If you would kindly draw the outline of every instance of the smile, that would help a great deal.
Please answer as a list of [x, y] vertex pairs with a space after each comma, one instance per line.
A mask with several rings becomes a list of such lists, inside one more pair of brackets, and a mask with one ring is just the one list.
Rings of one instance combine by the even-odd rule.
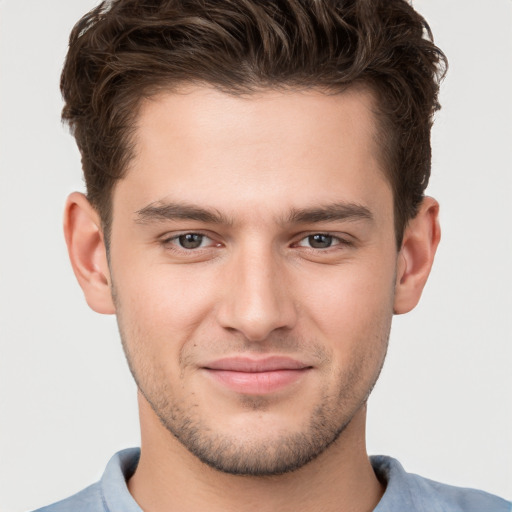
[[275, 356], [262, 359], [241, 358], [237, 357], [221, 359], [205, 365], [203, 369], [212, 379], [235, 392], [254, 395], [263, 395], [279, 391], [299, 381], [313, 367], [294, 359], [286, 357]]

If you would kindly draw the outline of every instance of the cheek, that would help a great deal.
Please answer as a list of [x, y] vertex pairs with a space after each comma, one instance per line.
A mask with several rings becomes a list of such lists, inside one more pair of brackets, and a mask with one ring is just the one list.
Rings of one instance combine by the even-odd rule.
[[[343, 374], [348, 370], [360, 376], [357, 380], [365, 384], [376, 377], [386, 352], [393, 311], [394, 281], [394, 272], [393, 259], [388, 264], [373, 268], [369, 265], [348, 265], [333, 268], [329, 276], [325, 276], [322, 280], [316, 275], [315, 286], [304, 287], [302, 309], [304, 320], [320, 338], [326, 340], [334, 361], [333, 369]], [[367, 376], [361, 380], [362, 374]]]
[[216, 286], [212, 276], [208, 277], [194, 269], [194, 265], [187, 266], [183, 265], [156, 264], [140, 265], [140, 269], [134, 265], [125, 265], [121, 264], [116, 267], [121, 271], [112, 275], [119, 301], [122, 305], [124, 316], [146, 326], [149, 331], [163, 329], [167, 334], [180, 333], [185, 333], [198, 324], [215, 301], [215, 292]]
[[301, 297], [302, 309], [319, 325], [335, 331], [341, 328], [345, 333], [349, 330], [370, 327], [378, 318], [392, 316], [394, 286], [394, 265], [391, 260], [388, 265], [375, 266], [355, 263], [346, 264], [331, 268], [327, 273], [323, 269], [311, 274], [309, 279], [298, 281], [300, 289], [297, 293]]
[[198, 291], [195, 283], [181, 278], [176, 272], [172, 273], [169, 266], [161, 266], [142, 272], [132, 267], [130, 272], [125, 271], [113, 276], [117, 319], [126, 353], [137, 382], [145, 388], [149, 386], [162, 386], [181, 375], [180, 367], [184, 351], [206, 316], [208, 307], [204, 290]]

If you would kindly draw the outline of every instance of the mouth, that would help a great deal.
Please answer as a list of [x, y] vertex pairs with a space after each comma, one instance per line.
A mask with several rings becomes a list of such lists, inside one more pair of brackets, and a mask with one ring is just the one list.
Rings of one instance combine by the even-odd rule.
[[219, 384], [238, 393], [254, 395], [263, 395], [276, 392], [291, 386], [301, 380], [313, 367], [293, 358], [278, 356], [259, 358], [235, 357], [219, 359], [202, 366], [207, 375]]

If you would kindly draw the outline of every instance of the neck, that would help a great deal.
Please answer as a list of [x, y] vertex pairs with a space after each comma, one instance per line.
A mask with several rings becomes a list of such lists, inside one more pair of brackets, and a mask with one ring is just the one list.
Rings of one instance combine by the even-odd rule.
[[162, 426], [145, 400], [139, 397], [141, 417], [141, 456], [136, 472], [129, 481], [128, 486], [131, 494], [145, 512], [161, 512], [175, 510], [186, 512], [205, 510], [212, 512], [261, 512], [279, 510], [285, 512], [320, 511], [324, 512], [336, 511], [365, 512], [373, 510], [382, 496], [383, 490], [373, 471], [366, 452], [365, 441], [365, 426], [366, 408], [362, 407], [336, 441], [318, 457], [298, 470], [278, 476], [258, 477], [231, 475], [212, 469], [200, 461], [185, 448]]

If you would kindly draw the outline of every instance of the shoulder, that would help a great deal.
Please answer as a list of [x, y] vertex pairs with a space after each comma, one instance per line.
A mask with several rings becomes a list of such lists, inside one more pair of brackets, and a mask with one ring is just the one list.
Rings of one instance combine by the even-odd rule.
[[78, 512], [105, 512], [105, 508], [103, 503], [101, 489], [99, 482], [84, 489], [76, 494], [56, 503], [43, 507], [33, 512], [70, 512], [74, 511]]
[[384, 495], [375, 512], [387, 512], [393, 510], [407, 510], [417, 512], [512, 512], [512, 503], [494, 495], [479, 490], [452, 486], [433, 481], [405, 471], [399, 462], [389, 457], [377, 456], [371, 458], [372, 464], [378, 477], [387, 487]]
[[127, 486], [127, 482], [135, 470], [140, 456], [140, 450], [136, 448], [119, 451], [109, 461], [100, 481], [90, 486], [70, 497], [48, 506], [39, 509], [33, 512], [113, 512], [117, 511], [128, 512], [142, 512], [130, 494]]
[[512, 504], [509, 502], [499, 497], [480, 490], [468, 488], [463, 488], [444, 484], [420, 477], [419, 475], [409, 474], [410, 478], [414, 483], [418, 499], [422, 501], [426, 507], [433, 498], [445, 507], [441, 510], [447, 510], [455, 512], [512, 512]]
[[444, 502], [451, 506], [455, 510], [460, 510], [466, 512], [478, 512], [482, 511], [497, 512], [512, 512], [512, 503], [509, 502], [499, 497], [483, 491], [475, 489], [457, 487], [448, 485], [422, 478], [416, 475], [412, 475], [426, 487], [439, 496], [443, 497]]

